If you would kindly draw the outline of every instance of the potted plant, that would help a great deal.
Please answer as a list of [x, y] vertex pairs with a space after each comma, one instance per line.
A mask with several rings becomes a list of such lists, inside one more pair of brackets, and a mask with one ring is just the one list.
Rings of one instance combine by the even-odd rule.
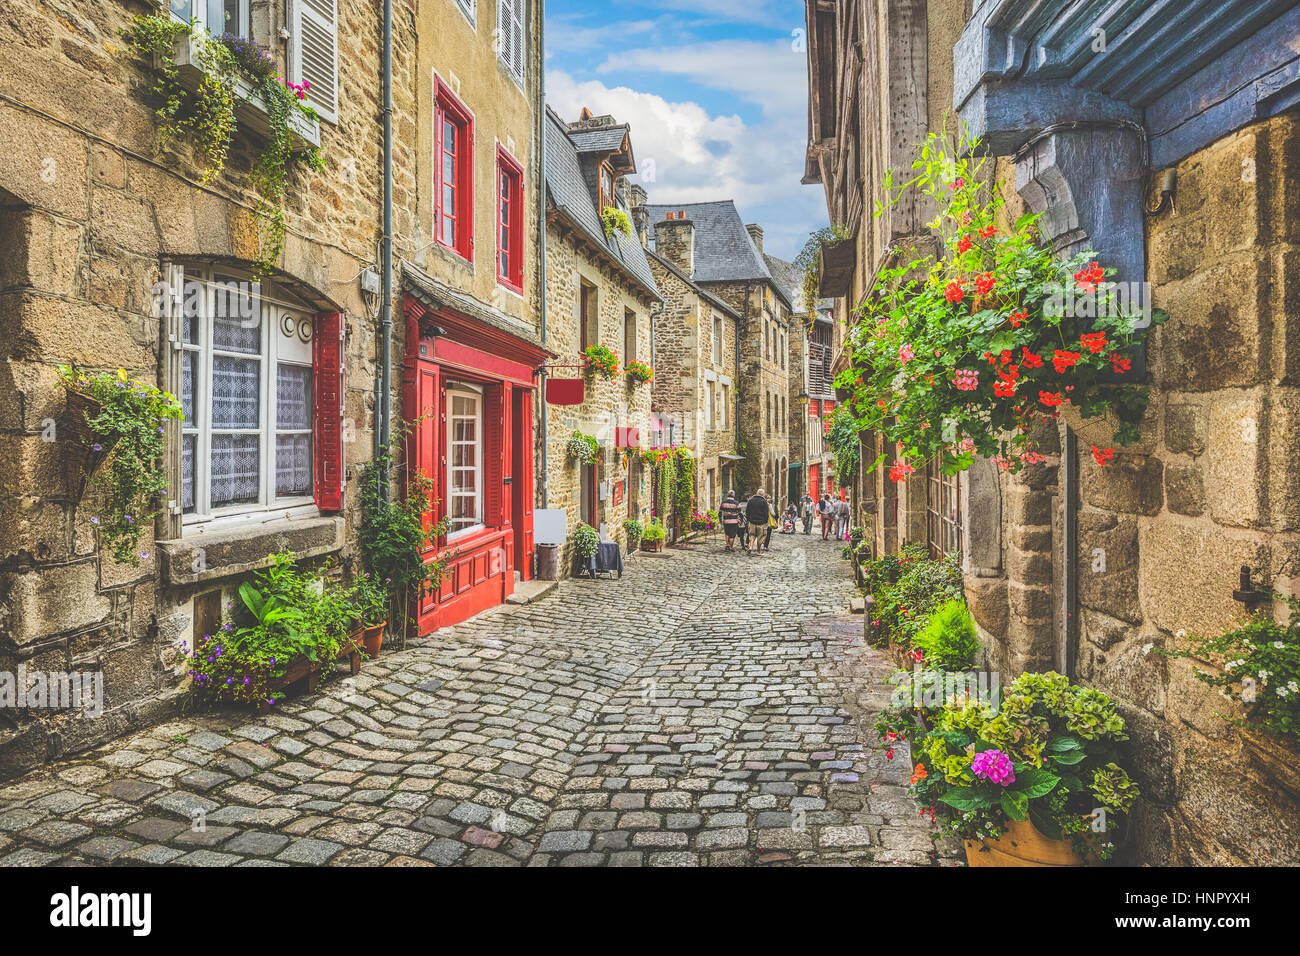
[[629, 359], [624, 366], [630, 388], [653, 381], [653, 369], [649, 364], [637, 359]]
[[641, 523], [634, 519], [628, 519], [623, 522], [623, 528], [627, 536], [627, 548], [629, 553], [633, 552], [637, 549], [642, 538], [644, 529]]
[[658, 552], [663, 550], [667, 532], [657, 518], [653, 518], [644, 528], [641, 544], [642, 551]]
[[599, 544], [599, 535], [596, 529], [584, 523], [580, 523], [570, 535], [570, 541], [573, 546], [576, 565], [576, 573], [580, 573], [583, 569], [588, 568], [591, 560], [596, 555]]
[[630, 237], [632, 233], [631, 221], [626, 213], [614, 206], [604, 206], [601, 211], [601, 218], [604, 231], [607, 238], [613, 239], [616, 234], [625, 237]]
[[909, 787], [926, 814], [963, 839], [970, 866], [1016, 866], [1073, 865], [1112, 857], [1117, 836], [1140, 791], [1119, 763], [1118, 744], [1127, 739], [1125, 725], [1108, 696], [1094, 689], [1072, 685], [1062, 674], [1023, 674], [1011, 684], [1001, 702], [955, 701], [940, 709], [929, 730], [897, 723], [888, 732], [909, 740], [916, 763]]
[[357, 616], [357, 625], [360, 632], [361, 641], [367, 656], [372, 659], [378, 657], [382, 646], [384, 630], [387, 624], [389, 597], [388, 582], [380, 582], [378, 578], [368, 572], [363, 572], [355, 578], [353, 595]]
[[161, 464], [166, 447], [166, 421], [183, 418], [180, 402], [172, 395], [142, 380], [130, 378], [124, 369], [112, 373], [89, 373], [61, 366], [59, 370], [68, 396], [65, 412], [58, 425], [64, 437], [66, 491], [73, 499], [80, 497], [86, 478], [107, 461], [109, 468], [95, 479], [106, 492], [105, 510], [90, 519], [117, 560], [138, 566], [141, 555], [138, 551], [140, 537], [159, 512], [158, 504], [167, 489], [166, 471]]
[[580, 465], [587, 465], [595, 463], [599, 459], [600, 450], [599, 443], [594, 436], [585, 434], [576, 429], [566, 445], [566, 454]]
[[605, 380], [612, 380], [617, 376], [619, 368], [618, 355], [602, 343], [587, 347], [582, 353], [585, 366], [585, 374], [591, 375], [600, 374]]

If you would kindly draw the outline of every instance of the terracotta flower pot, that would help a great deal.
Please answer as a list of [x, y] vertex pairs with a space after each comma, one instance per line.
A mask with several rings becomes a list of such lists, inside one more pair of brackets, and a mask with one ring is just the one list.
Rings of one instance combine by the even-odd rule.
[[387, 623], [386, 621], [379, 624], [365, 628], [363, 636], [365, 651], [368, 657], [375, 658], [379, 656], [381, 650], [384, 632]]
[[968, 840], [964, 842], [969, 867], [1083, 867], [1086, 861], [1074, 850], [1069, 841], [1049, 838], [1040, 833], [1029, 821], [1009, 821], [1000, 839]]

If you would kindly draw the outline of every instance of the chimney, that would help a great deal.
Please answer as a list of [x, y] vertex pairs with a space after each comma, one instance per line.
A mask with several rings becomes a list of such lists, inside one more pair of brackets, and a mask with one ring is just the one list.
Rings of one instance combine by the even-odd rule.
[[645, 207], [648, 197], [645, 189], [639, 184], [629, 182], [627, 192], [627, 202], [634, 229], [642, 245], [646, 246], [648, 242], [648, 213]]
[[682, 218], [673, 218], [670, 212], [670, 218], [655, 223], [655, 248], [659, 256], [670, 261], [690, 277], [694, 278], [694, 227], [691, 220]]
[[760, 255], [763, 254], [763, 229], [758, 223], [746, 224], [745, 227], [758, 251]]

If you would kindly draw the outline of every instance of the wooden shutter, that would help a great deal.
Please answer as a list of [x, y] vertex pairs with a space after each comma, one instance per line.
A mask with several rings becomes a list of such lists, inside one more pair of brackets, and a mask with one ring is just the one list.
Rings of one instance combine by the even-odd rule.
[[294, 6], [295, 14], [293, 32], [296, 53], [293, 73], [296, 81], [309, 83], [306, 100], [322, 118], [331, 122], [338, 122], [338, 76], [337, 33], [338, 27], [337, 0], [295, 0]]
[[483, 473], [484, 503], [483, 523], [488, 527], [503, 527], [503, 497], [505, 470], [504, 456], [505, 444], [503, 433], [505, 422], [504, 385], [494, 385], [484, 389], [482, 416]]
[[524, 13], [527, 0], [513, 0], [512, 7], [512, 29], [514, 58], [511, 62], [511, 68], [517, 77], [522, 81], [525, 76], [525, 44]]
[[343, 431], [343, 342], [345, 324], [341, 313], [328, 312], [317, 314], [313, 339], [313, 381], [314, 495], [317, 506], [322, 510], [337, 511], [342, 509], [344, 462]]
[[526, 0], [497, 0], [497, 26], [500, 57], [514, 75], [522, 81], [524, 77], [524, 31], [523, 20]]

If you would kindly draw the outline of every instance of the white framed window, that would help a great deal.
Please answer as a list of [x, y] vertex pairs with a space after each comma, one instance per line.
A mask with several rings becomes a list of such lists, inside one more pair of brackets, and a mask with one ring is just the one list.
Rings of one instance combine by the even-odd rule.
[[193, 525], [233, 516], [313, 505], [313, 315], [281, 290], [223, 270], [186, 268], [184, 276], [181, 325], [181, 398], [184, 415], [181, 430], [181, 505], [184, 525]]
[[476, 12], [477, 0], [454, 0], [455, 5], [458, 7], [467, 19], [472, 28], [476, 29]]
[[722, 384], [721, 391], [720, 428], [724, 429], [727, 427], [728, 413], [728, 408], [730, 401], [730, 388], [727, 384]]
[[714, 396], [714, 387], [713, 383], [705, 381], [704, 385], [705, 395], [705, 410], [706, 428], [713, 431], [715, 427]]
[[712, 343], [712, 360], [715, 365], [722, 365], [723, 335], [723, 323], [720, 317], [715, 316], [712, 325], [713, 330]]
[[495, 43], [500, 59], [516, 82], [522, 85], [525, 77], [525, 38], [524, 15], [527, 0], [497, 0], [497, 28]]
[[448, 540], [479, 529], [483, 528], [482, 393], [476, 386], [450, 383], [446, 391], [447, 454]]
[[218, 37], [226, 33], [246, 38], [250, 37], [250, 0], [170, 0], [170, 11], [173, 18], [185, 22], [192, 22], [208, 31], [211, 36]]

